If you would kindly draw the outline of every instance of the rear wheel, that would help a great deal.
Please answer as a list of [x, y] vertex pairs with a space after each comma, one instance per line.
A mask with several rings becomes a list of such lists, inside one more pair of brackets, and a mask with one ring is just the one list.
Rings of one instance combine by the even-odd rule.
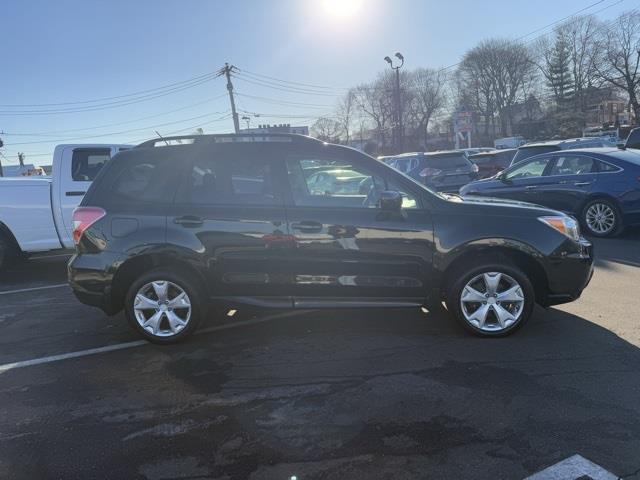
[[23, 254], [4, 236], [0, 232], [0, 271], [1, 271], [12, 265], [14, 265], [24, 258]]
[[203, 309], [203, 296], [191, 281], [185, 276], [171, 272], [167, 269], [157, 269], [139, 277], [130, 287], [125, 298], [125, 312], [130, 326], [148, 340], [155, 343], [164, 344], [177, 343], [192, 334], [196, 329], [201, 320]]
[[611, 201], [604, 199], [596, 199], [589, 202], [583, 209], [581, 218], [583, 226], [588, 233], [597, 237], [605, 237], [617, 235], [622, 231], [622, 221], [621, 216], [617, 208]]
[[474, 266], [458, 269], [447, 292], [447, 306], [460, 325], [470, 332], [479, 336], [490, 337], [506, 336], [521, 328], [531, 316], [535, 301], [534, 289], [526, 274], [513, 265], [494, 262], [478, 262]]

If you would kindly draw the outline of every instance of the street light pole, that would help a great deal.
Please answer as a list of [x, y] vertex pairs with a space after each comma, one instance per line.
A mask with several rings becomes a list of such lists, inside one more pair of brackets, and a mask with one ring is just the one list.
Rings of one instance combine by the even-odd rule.
[[402, 109], [400, 87], [400, 76], [399, 71], [404, 63], [404, 57], [400, 52], [396, 52], [395, 57], [401, 61], [400, 65], [394, 66], [393, 61], [388, 55], [384, 59], [395, 72], [395, 114], [394, 143], [398, 153], [402, 153], [404, 132], [402, 114]]

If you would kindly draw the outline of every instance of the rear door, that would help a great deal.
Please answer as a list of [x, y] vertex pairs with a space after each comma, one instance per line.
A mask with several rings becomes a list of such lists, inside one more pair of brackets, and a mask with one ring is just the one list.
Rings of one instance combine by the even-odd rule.
[[[286, 270], [292, 274], [296, 307], [309, 307], [329, 301], [342, 305], [388, 301], [421, 301], [430, 287], [433, 277], [431, 270], [433, 239], [430, 213], [419, 197], [422, 192], [412, 190], [411, 182], [362, 155], [345, 150], [324, 148], [320, 151], [302, 151], [284, 156], [290, 190], [287, 200], [287, 215], [290, 233], [294, 241], [291, 252], [286, 261]], [[307, 182], [312, 165], [328, 165], [355, 172], [362, 180], [350, 190], [327, 191], [317, 195]], [[403, 209], [398, 212], [382, 211], [379, 203], [380, 193], [385, 190], [395, 190], [403, 193]]]
[[591, 157], [573, 152], [568, 152], [565, 154], [554, 156], [547, 176], [544, 177], [544, 181], [538, 186], [537, 192], [541, 203], [548, 207], [570, 213], [576, 213], [584, 202], [591, 191], [596, 180], [597, 162]]
[[279, 296], [278, 306], [291, 306], [287, 275], [282, 273], [282, 263], [286, 256], [287, 228], [281, 188], [274, 165], [265, 144], [226, 144], [222, 143], [195, 150], [188, 173], [168, 217], [168, 236], [170, 244], [187, 246], [194, 256], [193, 260], [204, 266], [208, 280], [209, 295], [213, 297], [253, 297], [265, 302], [275, 301], [270, 297]]

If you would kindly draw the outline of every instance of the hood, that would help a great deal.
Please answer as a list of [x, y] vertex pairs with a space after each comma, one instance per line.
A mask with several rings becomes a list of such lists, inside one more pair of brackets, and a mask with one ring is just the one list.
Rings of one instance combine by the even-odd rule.
[[515, 209], [522, 209], [532, 211], [536, 210], [538, 214], [543, 214], [547, 215], [551, 214], [556, 215], [565, 215], [564, 213], [553, 210], [543, 206], [531, 203], [515, 200], [491, 197], [471, 196], [447, 195], [447, 200], [453, 203], [457, 203], [471, 206], [486, 207], [501, 207]]

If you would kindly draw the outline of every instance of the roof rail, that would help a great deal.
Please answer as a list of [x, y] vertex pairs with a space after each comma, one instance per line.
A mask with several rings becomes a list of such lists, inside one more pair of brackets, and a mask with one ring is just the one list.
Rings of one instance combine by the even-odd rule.
[[298, 134], [280, 133], [240, 133], [238, 134], [230, 133], [228, 134], [200, 134], [173, 136], [160, 137], [149, 140], [139, 144], [134, 148], [143, 148], [182, 145], [197, 143], [219, 143], [272, 142], [304, 142], [323, 143], [315, 138]]

